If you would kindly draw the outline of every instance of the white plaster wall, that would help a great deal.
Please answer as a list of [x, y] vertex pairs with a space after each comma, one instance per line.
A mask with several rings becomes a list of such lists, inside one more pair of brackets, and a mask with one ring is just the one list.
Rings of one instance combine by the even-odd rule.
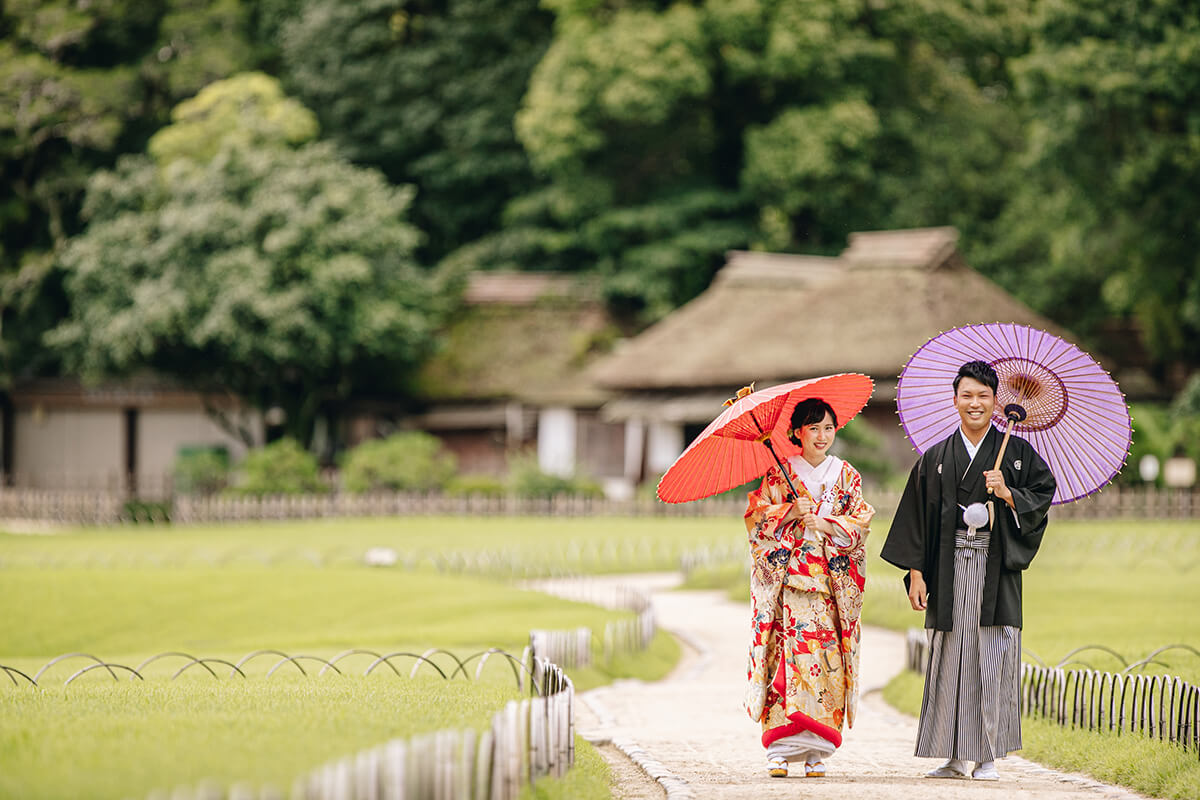
[[679, 424], [652, 422], [648, 424], [647, 439], [647, 469], [652, 476], [665, 472], [682, 452], [684, 448], [683, 426]]
[[576, 421], [574, 409], [565, 407], [550, 407], [539, 410], [538, 417], [537, 450], [539, 467], [543, 472], [563, 477], [569, 477], [574, 473], [576, 458]]
[[641, 477], [640, 473], [645, 453], [646, 429], [645, 423], [639, 419], [630, 419], [625, 424], [625, 430], [624, 476], [630, 483], [635, 482]]
[[180, 448], [198, 446], [225, 446], [230, 454], [231, 464], [241, 461], [247, 448], [238, 439], [229, 435], [201, 409], [142, 410], [138, 415], [138, 445], [137, 462], [140, 481], [153, 483], [161, 480], [172, 471]]
[[31, 488], [58, 489], [116, 489], [120, 487], [125, 464], [124, 413], [120, 410], [60, 410], [36, 408], [32, 409], [17, 409], [14, 414], [13, 475], [16, 485]]

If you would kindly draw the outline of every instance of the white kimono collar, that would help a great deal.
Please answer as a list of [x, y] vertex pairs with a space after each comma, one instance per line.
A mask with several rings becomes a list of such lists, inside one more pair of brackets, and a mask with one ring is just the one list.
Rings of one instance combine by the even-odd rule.
[[810, 495], [819, 500], [823, 488], [827, 489], [835, 483], [839, 476], [844, 462], [838, 457], [829, 455], [818, 465], [814, 467], [799, 454], [788, 458], [789, 465], [805, 485]]

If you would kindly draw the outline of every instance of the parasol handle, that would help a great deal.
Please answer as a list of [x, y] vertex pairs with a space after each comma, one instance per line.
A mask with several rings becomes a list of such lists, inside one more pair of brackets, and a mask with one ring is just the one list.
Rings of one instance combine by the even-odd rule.
[[[1025, 420], [1025, 410], [1019, 406], [1013, 404], [1005, 408], [1008, 419], [1004, 436], [992, 470], [999, 470], [1013, 428], [1016, 422]], [[986, 503], [989, 520], [989, 528], [994, 527], [994, 504], [990, 498]], [[992, 487], [988, 487], [987, 492], [990, 497], [993, 493]]]
[[[1020, 422], [1025, 420], [1027, 415], [1025, 409], [1016, 403], [1006, 406], [1005, 411], [1007, 419], [1007, 423], [1004, 437], [993, 467], [993, 471], [999, 469], [1015, 423]], [[993, 492], [990, 486], [987, 492], [990, 496]]]
[[792, 500], [795, 501], [799, 494], [791, 479], [788, 471], [774, 449], [768, 434], [766, 438], [762, 439], [763, 443], [771, 453], [779, 467], [792, 493]]

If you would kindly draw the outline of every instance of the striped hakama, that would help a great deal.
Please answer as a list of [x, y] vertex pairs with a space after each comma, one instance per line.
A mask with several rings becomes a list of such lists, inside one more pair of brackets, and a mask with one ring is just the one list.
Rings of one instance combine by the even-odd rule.
[[955, 758], [967, 761], [985, 762], [1001, 758], [1022, 747], [1019, 714], [1020, 629], [1012, 626], [979, 626], [990, 533], [981, 530], [972, 538], [960, 529], [955, 536], [952, 631], [928, 630], [930, 648], [919, 724], [916, 752], [917, 757]]

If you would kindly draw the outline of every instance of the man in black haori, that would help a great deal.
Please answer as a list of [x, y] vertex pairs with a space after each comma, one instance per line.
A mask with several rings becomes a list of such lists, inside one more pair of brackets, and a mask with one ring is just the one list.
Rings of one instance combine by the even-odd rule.
[[927, 777], [999, 780], [995, 760], [1021, 748], [1019, 694], [1022, 611], [1022, 571], [1029, 566], [1040, 545], [1057, 483], [1045, 462], [1028, 442], [1014, 435], [1009, 440], [999, 469], [993, 469], [1003, 436], [992, 424], [999, 377], [986, 361], [964, 363], [954, 381], [954, 403], [961, 419], [960, 429], [927, 450], [913, 467], [881, 554], [886, 561], [909, 572], [904, 578], [912, 609], [925, 612], [929, 652], [915, 755], [948, 760]]

